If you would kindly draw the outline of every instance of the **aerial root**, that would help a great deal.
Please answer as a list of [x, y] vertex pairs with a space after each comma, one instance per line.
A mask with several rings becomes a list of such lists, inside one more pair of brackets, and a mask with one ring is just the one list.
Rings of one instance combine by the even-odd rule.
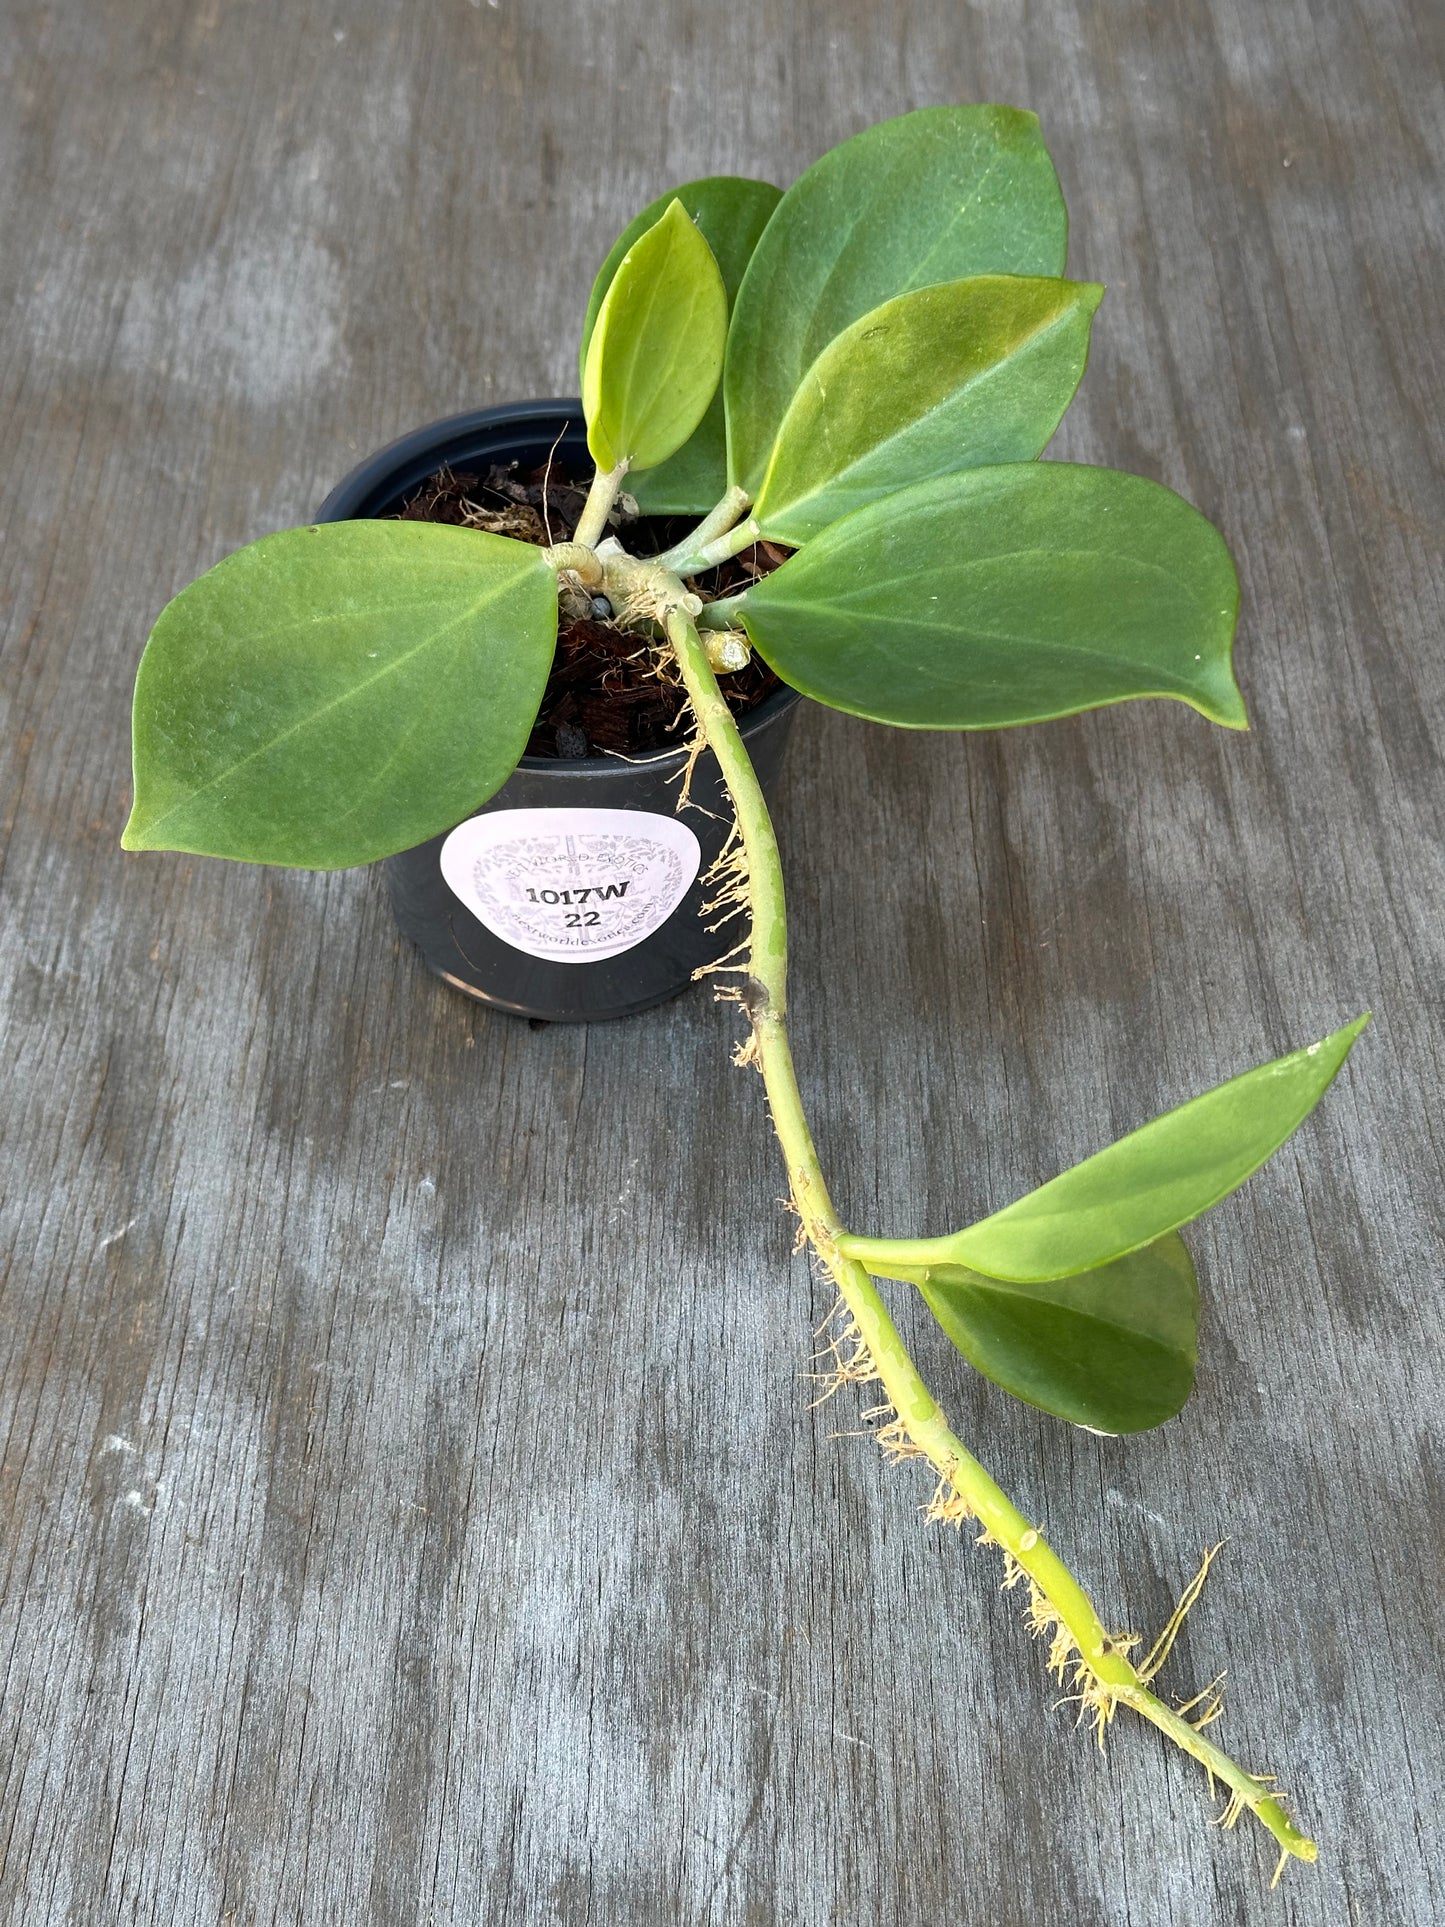
[[[750, 940], [745, 938], [718, 959], [694, 969], [691, 979], [699, 981], [712, 974], [727, 970], [734, 970], [747, 974], [749, 966], [747, 961], [739, 962], [731, 961], [750, 948]], [[725, 1001], [741, 1001], [741, 989], [723, 986], [718, 989], [718, 999]]]
[[707, 928], [714, 930], [739, 913], [751, 913], [752, 905], [748, 859], [734, 824], [722, 851], [703, 876], [704, 887], [713, 893], [702, 904], [702, 914], [709, 917], [719, 912], [718, 921]]
[[705, 884], [712, 884], [725, 874], [729, 867], [737, 862], [746, 867], [746, 856], [738, 823], [735, 818], [730, 824], [724, 844], [704, 875], [703, 880]]
[[699, 912], [703, 917], [714, 919], [704, 925], [709, 934], [714, 934], [733, 921], [738, 915], [750, 915], [753, 907], [746, 868], [740, 874], [731, 879], [713, 896], [704, 900]]
[[813, 1329], [812, 1335], [815, 1339], [823, 1336], [834, 1322], [843, 1317], [846, 1312], [846, 1300], [839, 1294], [824, 1317]]
[[[1064, 1695], [1058, 1704], [1077, 1704], [1076, 1726], [1091, 1720], [1101, 1752], [1105, 1747], [1105, 1732], [1118, 1707], [1118, 1691], [1099, 1677], [1088, 1659], [1080, 1650], [1060, 1611], [1047, 1599], [1030, 1577], [1025, 1620], [1032, 1637], [1049, 1639], [1045, 1668], [1057, 1681], [1077, 1689]], [[1123, 1656], [1139, 1641], [1133, 1634], [1121, 1633], [1107, 1636], [1107, 1649]]]
[[[693, 971], [694, 980], [719, 971], [734, 971], [746, 977], [750, 970], [750, 941], [753, 904], [750, 873], [746, 851], [734, 820], [720, 854], [703, 874], [703, 888], [710, 893], [705, 897], [700, 912], [709, 935], [725, 929], [745, 916], [747, 935], [713, 963]], [[748, 1044], [733, 1059], [739, 1065], [757, 1062], [756, 1049]], [[718, 993], [721, 1001], [742, 1001], [737, 991], [731, 987]]]
[[[923, 1450], [913, 1439], [905, 1421], [897, 1416], [877, 1429], [873, 1435], [887, 1465], [895, 1465], [911, 1459], [923, 1458], [927, 1456]], [[879, 1409], [883, 1411], [892, 1411], [894, 1407], [890, 1405]]]
[[[1108, 1653], [1125, 1659], [1142, 1641], [1130, 1631], [1108, 1634], [1103, 1648], [1085, 1656], [1057, 1607], [1045, 1595], [1013, 1551], [1004, 1546], [1002, 1590], [1010, 1591], [1027, 1584], [1026, 1624], [1032, 1636], [1049, 1641], [1045, 1667], [1059, 1683], [1073, 1688], [1061, 1703], [1076, 1703], [1078, 1724], [1091, 1719], [1100, 1745], [1119, 1704], [1117, 1689], [1100, 1678], [1092, 1661]], [[1148, 1654], [1136, 1670], [1140, 1683], [1146, 1685], [1167, 1659], [1187, 1615], [1200, 1596], [1211, 1564], [1222, 1547], [1211, 1547]], [[941, 1477], [922, 1511], [927, 1520], [960, 1528], [969, 1519], [978, 1524], [977, 1545], [1000, 1543], [946, 1476]], [[1224, 1673], [1176, 1710], [1198, 1732], [1219, 1718], [1224, 1706]], [[890, 1459], [920, 1456], [897, 1419], [878, 1436]], [[1232, 1800], [1220, 1824], [1232, 1826], [1240, 1810]], [[894, 1452], [895, 1438], [906, 1441], [902, 1450]], [[1037, 1536], [1031, 1532], [1024, 1537], [1025, 1549]]]
[[[1224, 1690], [1225, 1672], [1221, 1671], [1211, 1683], [1192, 1698], [1176, 1706], [1175, 1711], [1200, 1733], [1222, 1715], [1224, 1705]], [[1196, 1707], [1201, 1708], [1197, 1717], [1189, 1717]]]
[[950, 1525], [960, 1529], [965, 1521], [976, 1516], [965, 1497], [956, 1491], [948, 1479], [940, 1478], [930, 1499], [921, 1509], [924, 1517], [928, 1522]]
[[[621, 595], [613, 598], [614, 620], [623, 628], [642, 622], [652, 622], [662, 628], [672, 605], [664, 587], [642, 575], [631, 579]], [[681, 686], [683, 679], [672, 648], [660, 643], [652, 651], [655, 657], [655, 672], [660, 679]]]
[[749, 1031], [748, 1036], [734, 1046], [731, 1058], [733, 1065], [738, 1068], [754, 1067], [761, 1069], [756, 1033]]
[[[1105, 1750], [1107, 1730], [1121, 1703], [1130, 1701], [1134, 1688], [1101, 1678], [1097, 1663], [1107, 1656], [1126, 1660], [1143, 1641], [1132, 1632], [1107, 1633], [1086, 1655], [1058, 1606], [1054, 1605], [1011, 1547], [1003, 1546], [1002, 1591], [1028, 1587], [1024, 1618], [1031, 1636], [1048, 1642], [1045, 1662], [1048, 1673], [1067, 1690], [1056, 1704], [1076, 1706], [1075, 1726], [1091, 1725], [1101, 1751]], [[1167, 1660], [1186, 1618], [1200, 1596], [1222, 1542], [1209, 1549], [1146, 1657], [1132, 1669], [1140, 1686], [1146, 1687]], [[1001, 1543], [945, 1472], [921, 1511], [928, 1521], [960, 1528], [969, 1520], [978, 1526], [975, 1544]], [[864, 1378], [872, 1371], [850, 1319], [835, 1337], [828, 1329], [847, 1314], [840, 1297], [814, 1335], [828, 1334], [828, 1350], [841, 1360], [840, 1343], [853, 1339], [856, 1348], [845, 1372], [835, 1367], [820, 1403], [853, 1377]], [[1249, 1786], [1229, 1788], [1225, 1804], [1212, 1823], [1233, 1830], [1244, 1811], [1286, 1799], [1269, 1774], [1246, 1774]], [[862, 1414], [866, 1422], [888, 1414], [886, 1422], [871, 1429], [889, 1464], [928, 1455], [917, 1446], [890, 1402]], [[1196, 1733], [1203, 1733], [1224, 1711], [1224, 1672], [1174, 1711]], [[1294, 1845], [1283, 1848], [1269, 1885], [1276, 1887], [1293, 1854], [1313, 1857]], [[1216, 1775], [1206, 1752], [1194, 1753], [1208, 1773], [1211, 1795], [1217, 1791]], [[1026, 1555], [1039, 1538], [1032, 1528], [1023, 1535], [1018, 1552]], [[1260, 1815], [1278, 1836], [1277, 1819]], [[1193, 1753], [1187, 1741], [1175, 1740]]]
[[[809, 1410], [825, 1405], [846, 1384], [866, 1384], [878, 1381], [879, 1375], [871, 1353], [857, 1325], [839, 1300], [813, 1335], [823, 1341], [813, 1355], [811, 1364], [822, 1364], [823, 1369], [810, 1371], [805, 1376], [820, 1383], [822, 1389], [809, 1403]], [[806, 1244], [806, 1235], [800, 1222], [799, 1230]]]
[[[703, 886], [713, 893], [703, 902], [701, 915], [715, 919], [705, 926], [710, 934], [720, 930], [742, 913], [751, 918], [752, 904], [748, 863], [735, 820], [719, 855], [702, 877]], [[736, 972], [746, 978], [751, 968], [751, 925], [749, 921], [748, 933], [716, 960], [695, 969], [692, 974], [695, 981], [719, 972]], [[717, 995], [720, 1001], [741, 1001], [740, 988], [731, 986], [718, 988]], [[756, 1061], [751, 1055], [742, 1061]]]
[[706, 747], [706, 738], [701, 726], [694, 721], [694, 727], [685, 745], [685, 759], [680, 775], [679, 793], [674, 812], [680, 815], [691, 805], [691, 786], [698, 762]]
[[[1232, 1830], [1250, 1803], [1244, 1792], [1237, 1790], [1231, 1792], [1222, 1811], [1215, 1817], [1213, 1823], [1225, 1830]], [[1276, 1798], [1281, 1797], [1275, 1788], [1275, 1776], [1271, 1774], [1249, 1774], [1261, 1792]]]
[[1151, 1681], [1167, 1659], [1188, 1614], [1200, 1597], [1212, 1562], [1222, 1549], [1222, 1541], [1206, 1552], [1197, 1573], [1186, 1588], [1164, 1628], [1137, 1670], [1142, 1684]]
[[[1211, 1823], [1226, 1830], [1232, 1830], [1242, 1815], [1252, 1804], [1245, 1792], [1236, 1789], [1230, 1793], [1221, 1812], [1214, 1817]], [[1266, 1773], [1247, 1775], [1255, 1784], [1260, 1794], [1283, 1806], [1287, 1803], [1287, 1795], [1277, 1786], [1275, 1775]], [[1283, 1848], [1270, 1881], [1271, 1890], [1276, 1888], [1292, 1856], [1290, 1848]], [[1211, 1791], [1213, 1791], [1214, 1775], [1210, 1773]]]

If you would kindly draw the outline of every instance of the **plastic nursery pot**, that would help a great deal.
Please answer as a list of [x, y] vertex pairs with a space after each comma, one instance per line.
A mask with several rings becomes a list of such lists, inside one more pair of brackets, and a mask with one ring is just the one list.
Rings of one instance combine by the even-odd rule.
[[[419, 948], [429, 969], [459, 990], [516, 1015], [555, 1021], [583, 1021], [629, 1015], [677, 995], [730, 945], [729, 935], [706, 929], [704, 876], [721, 849], [731, 817], [715, 758], [700, 756], [689, 785], [693, 808], [676, 811], [686, 751], [677, 749], [626, 760], [604, 756], [568, 760], [526, 755], [503, 787], [479, 811], [444, 834], [386, 860], [387, 881], [397, 925]], [[461, 470], [518, 460], [525, 470], [560, 457], [579, 475], [590, 469], [580, 403], [565, 399], [513, 404], [452, 416], [407, 435], [362, 463], [326, 498], [316, 518], [325, 523], [395, 514], [423, 481], [444, 465]], [[777, 779], [799, 697], [781, 688], [739, 721], [765, 794]]]

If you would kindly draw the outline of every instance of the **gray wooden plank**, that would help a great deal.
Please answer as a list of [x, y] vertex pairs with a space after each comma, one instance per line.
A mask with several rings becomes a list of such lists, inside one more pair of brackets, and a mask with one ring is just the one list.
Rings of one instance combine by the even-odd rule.
[[[997, 0], [732, 7], [568, 0], [315, 10], [154, 0], [13, 0], [3, 62], [4, 528], [3, 1310], [0, 1314], [0, 1896], [22, 1922], [1117, 1922], [1433, 1923], [1445, 1910], [1439, 1842], [1442, 1472], [1439, 1345], [1441, 1007], [1439, 19], [1414, 0]], [[1089, 373], [1057, 452], [1134, 468], [1181, 488], [1228, 531], [1245, 585], [1241, 672], [1257, 728], [1238, 738], [1156, 704], [976, 742], [901, 736], [811, 712], [778, 810], [795, 902], [797, 1046], [830, 1172], [856, 1221], [935, 1230], [1002, 1199], [1191, 1090], [1374, 1005], [1378, 1021], [1318, 1119], [1194, 1240], [1208, 1297], [1200, 1390], [1180, 1421], [1130, 1442], [1088, 1438], [1009, 1404], [903, 1309], [909, 1334], [959, 1426], [1122, 1624], [1157, 1626], [1207, 1543], [1230, 1542], [1170, 1668], [1181, 1693], [1229, 1667], [1226, 1743], [1288, 1784], [1323, 1853], [1267, 1900], [1268, 1843], [1209, 1830], [1206, 1790], [1150, 1733], [1117, 1725], [1105, 1761], [1069, 1727], [991, 1561], [915, 1517], [925, 1491], [856, 1438], [858, 1403], [807, 1411], [809, 1332], [827, 1306], [791, 1243], [757, 1083], [727, 1066], [732, 1018], [698, 995], [621, 1025], [531, 1032], [433, 986], [391, 933], [378, 882], [121, 857], [129, 683], [144, 630], [167, 595], [232, 546], [304, 516], [356, 454], [455, 406], [568, 389], [589, 274], [631, 211], [669, 181], [724, 168], [787, 179], [846, 132], [915, 104], [1005, 98], [1038, 108], [1071, 196], [1074, 270], [1110, 283]]]

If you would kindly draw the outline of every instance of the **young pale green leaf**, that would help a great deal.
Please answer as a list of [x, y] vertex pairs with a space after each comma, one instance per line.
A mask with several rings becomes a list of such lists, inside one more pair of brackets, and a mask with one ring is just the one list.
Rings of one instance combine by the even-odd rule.
[[301, 528], [263, 538], [217, 564], [165, 607], [150, 637], [138, 672], [134, 710], [135, 801], [122, 843], [131, 850], [167, 849], [318, 870], [364, 863], [423, 841], [456, 823], [498, 789], [522, 755], [550, 671], [557, 619], [556, 578], [539, 548], [497, 536], [421, 522], [362, 521]]
[[1050, 440], [1083, 375], [1093, 315], [1104, 292], [1100, 286], [1046, 278], [986, 275], [915, 289], [869, 312], [832, 340], [805, 374], [782, 421], [754, 512], [765, 536], [798, 546], [852, 510], [927, 478], [974, 467], [1031, 461]]
[[1068, 223], [1059, 184], [1033, 114], [1001, 106], [943, 106], [922, 109], [871, 127], [824, 154], [783, 196], [752, 257], [737, 298], [729, 337], [725, 376], [730, 480], [757, 497], [782, 420], [805, 374], [829, 342], [863, 315], [911, 289], [985, 273], [1060, 276], [1064, 267]]
[[[628, 249], [664, 214], [672, 200], [679, 200], [706, 240], [722, 275], [730, 309], [756, 243], [782, 195], [772, 184], [746, 178], [722, 176], [693, 181], [657, 198], [626, 227], [607, 257], [594, 282], [583, 330], [580, 366], [585, 374], [587, 352], [601, 304]], [[659, 466], [641, 472], [629, 489], [644, 512], [656, 514], [687, 513], [703, 515], [722, 497], [727, 486], [725, 413], [722, 392], [718, 387], [697, 430], [683, 447]]]
[[759, 652], [785, 681], [827, 705], [875, 720], [913, 728], [985, 728], [1036, 722], [1131, 698], [1172, 696], [1230, 728], [1247, 726], [1230, 665], [1239, 589], [1227, 548], [1211, 524], [1177, 495], [1143, 478], [1099, 468], [1032, 462], [969, 470], [919, 484], [869, 505], [833, 524], [737, 601], [738, 610]]
[[888, 1273], [895, 1264], [915, 1268], [957, 1263], [995, 1278], [1024, 1282], [1069, 1278], [1138, 1249], [1199, 1216], [1238, 1187], [1286, 1141], [1322, 1097], [1369, 1018], [1365, 1015], [1316, 1043], [1243, 1074], [1157, 1118], [999, 1212], [947, 1237], [924, 1240], [839, 1239], [843, 1253]]
[[699, 426], [718, 387], [728, 326], [728, 301], [721, 273], [708, 245], [679, 200], [673, 199], [659, 219], [628, 248], [604, 295], [589, 339], [583, 373], [583, 403], [589, 450], [600, 470], [656, 467], [682, 448]]
[[1178, 1233], [1171, 1233], [1138, 1251], [1067, 1279], [1030, 1283], [1001, 1281], [950, 1263], [896, 1274], [916, 1284], [943, 1330], [973, 1366], [1011, 1394], [1064, 1420], [1112, 1434], [1135, 1432], [1161, 1424], [1181, 1410], [1192, 1388], [1196, 1363], [1199, 1298], [1194, 1265]]

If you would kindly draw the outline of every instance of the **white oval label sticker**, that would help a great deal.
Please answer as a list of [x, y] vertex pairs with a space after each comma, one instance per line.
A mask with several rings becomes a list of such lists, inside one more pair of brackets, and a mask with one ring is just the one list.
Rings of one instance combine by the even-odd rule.
[[497, 811], [470, 819], [452, 831], [443, 844], [439, 860], [444, 880], [463, 905], [500, 939], [529, 955], [564, 962], [587, 962], [621, 954], [657, 930], [680, 904], [699, 872], [702, 851], [695, 833], [672, 817], [636, 811], [583, 808], [523, 808]]

